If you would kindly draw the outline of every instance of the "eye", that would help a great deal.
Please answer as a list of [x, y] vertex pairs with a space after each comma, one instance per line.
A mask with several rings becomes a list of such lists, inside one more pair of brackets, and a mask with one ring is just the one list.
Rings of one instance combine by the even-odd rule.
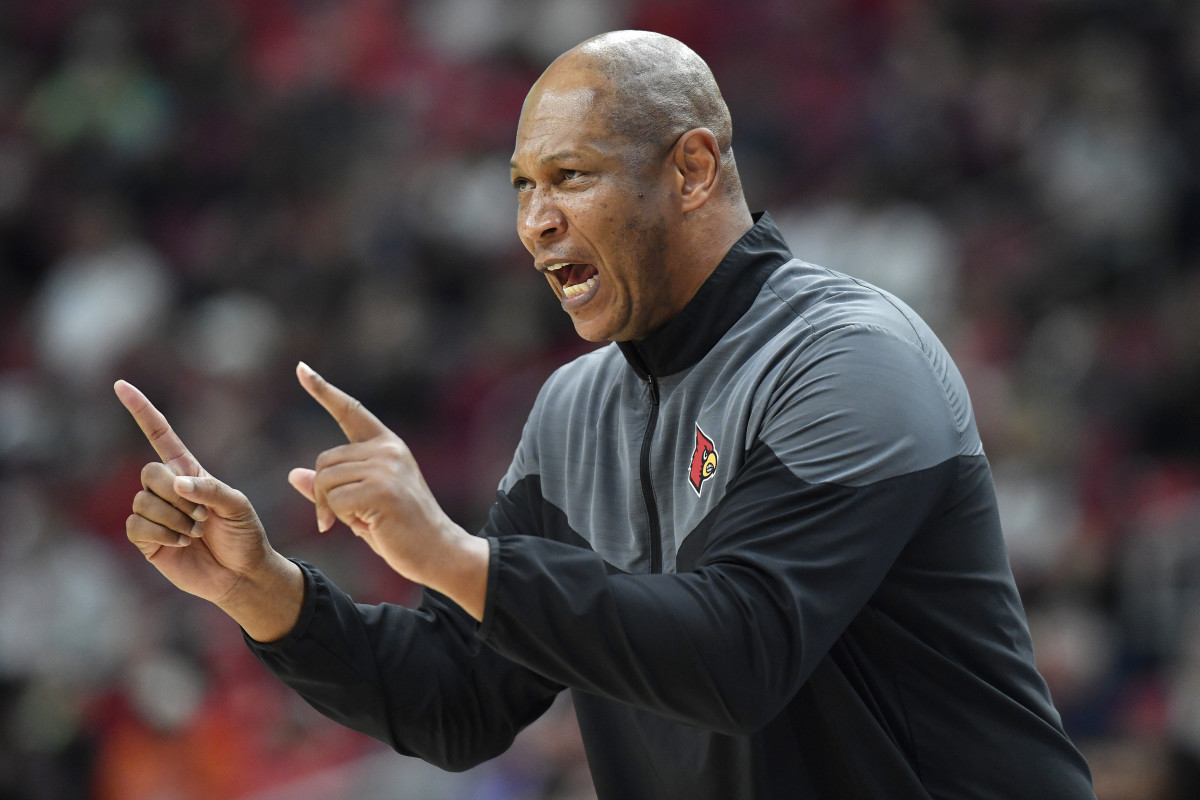
[[560, 174], [563, 180], [573, 180], [581, 177], [585, 174], [583, 171], [575, 169], [563, 169]]
[[512, 180], [512, 185], [516, 191], [521, 192], [531, 187], [531, 183], [528, 179], [521, 177], [517, 177]]

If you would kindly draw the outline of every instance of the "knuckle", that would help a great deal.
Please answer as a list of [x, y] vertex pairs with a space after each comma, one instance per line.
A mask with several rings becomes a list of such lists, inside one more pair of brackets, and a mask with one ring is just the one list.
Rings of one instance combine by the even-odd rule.
[[403, 440], [397, 437], [392, 437], [384, 445], [385, 450], [393, 459], [403, 461], [407, 460], [411, 458], [411, 450]]
[[171, 426], [164, 421], [157, 421], [147, 433], [148, 440], [154, 443], [166, 437], [171, 433]]
[[314, 467], [317, 472], [331, 467], [347, 460], [348, 449], [351, 445], [339, 445], [330, 448], [319, 454], [315, 462]]

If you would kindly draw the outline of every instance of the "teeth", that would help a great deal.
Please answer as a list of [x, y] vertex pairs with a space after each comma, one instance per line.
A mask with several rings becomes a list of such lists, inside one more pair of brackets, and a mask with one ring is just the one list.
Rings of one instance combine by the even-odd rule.
[[556, 271], [560, 269], [565, 266], [568, 266], [570, 262], [562, 262], [548, 265], [547, 264], [546, 271], [551, 272]]
[[567, 286], [563, 288], [564, 297], [569, 298], [573, 298], [585, 293], [596, 285], [596, 277], [593, 276], [583, 283]]

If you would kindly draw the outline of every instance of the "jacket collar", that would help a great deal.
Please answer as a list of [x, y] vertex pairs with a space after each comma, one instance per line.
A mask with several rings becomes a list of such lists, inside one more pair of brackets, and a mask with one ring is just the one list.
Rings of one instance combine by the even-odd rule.
[[662, 327], [644, 339], [617, 343], [630, 365], [642, 378], [672, 375], [697, 364], [748, 310], [768, 277], [775, 269], [793, 257], [787, 244], [769, 214], [760, 211], [753, 216], [755, 224], [731, 249], [685, 307]]

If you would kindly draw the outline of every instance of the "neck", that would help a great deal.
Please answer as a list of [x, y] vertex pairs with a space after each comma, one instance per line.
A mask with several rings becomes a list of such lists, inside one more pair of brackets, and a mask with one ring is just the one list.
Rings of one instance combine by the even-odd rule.
[[706, 281], [729, 251], [754, 225], [750, 211], [744, 202], [716, 207], [706, 206], [686, 216], [682, 237], [689, 244], [685, 249], [688, 255], [689, 268], [693, 271], [689, 297]]

